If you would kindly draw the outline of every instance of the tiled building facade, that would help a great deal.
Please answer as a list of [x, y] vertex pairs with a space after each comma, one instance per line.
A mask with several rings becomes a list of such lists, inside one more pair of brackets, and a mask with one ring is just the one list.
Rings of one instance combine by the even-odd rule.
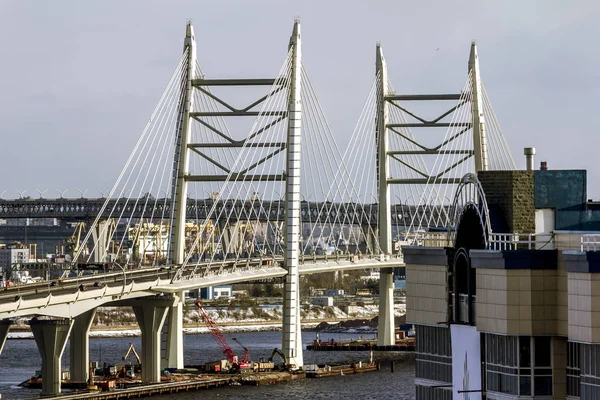
[[[600, 399], [600, 232], [597, 205], [586, 201], [585, 171], [487, 171], [478, 175], [487, 200], [493, 233], [539, 234], [535, 236], [519, 235], [519, 241], [495, 251], [489, 243], [486, 248], [467, 248], [468, 260], [459, 260], [460, 249], [451, 247], [442, 248], [410, 246], [403, 248], [406, 266], [407, 294], [407, 321], [415, 324], [417, 338], [416, 379], [417, 399], [455, 399], [458, 393], [469, 393], [469, 399]], [[593, 243], [582, 245], [582, 239]], [[591, 235], [598, 231], [598, 239]]]

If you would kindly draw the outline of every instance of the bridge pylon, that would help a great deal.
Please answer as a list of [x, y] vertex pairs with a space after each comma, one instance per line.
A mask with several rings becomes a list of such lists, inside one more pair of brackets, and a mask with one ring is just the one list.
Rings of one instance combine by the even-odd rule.
[[482, 87], [476, 43], [472, 41], [468, 66], [468, 70], [471, 82], [471, 97], [473, 140], [475, 170], [476, 172], [488, 170], [488, 150], [485, 123], [483, 101]]
[[[183, 264], [186, 253], [185, 244], [185, 232], [188, 192], [188, 184], [186, 177], [189, 173], [189, 148], [191, 132], [191, 120], [190, 113], [194, 111], [193, 81], [196, 77], [196, 45], [194, 31], [191, 21], [187, 22], [183, 53], [187, 55], [186, 78], [183, 82], [184, 86], [181, 91], [182, 95], [182, 101], [180, 105], [177, 127], [175, 148], [173, 160], [173, 172], [171, 194], [171, 214], [170, 241], [168, 263], [179, 265]], [[167, 319], [169, 323], [164, 325], [164, 333], [167, 337], [165, 353], [162, 359], [163, 367], [183, 369], [184, 364], [183, 341], [183, 302], [185, 297], [182, 292], [175, 304], [169, 308]]]
[[298, 367], [303, 367], [303, 359], [300, 317], [299, 268], [300, 239], [302, 232], [302, 224], [300, 216], [301, 156], [301, 116], [302, 112], [301, 91], [301, 45], [300, 22], [296, 19], [290, 40], [289, 48], [292, 53], [291, 68], [291, 79], [288, 104], [287, 163], [285, 209], [286, 214], [285, 253], [285, 266], [288, 272], [285, 278], [284, 303], [283, 310], [283, 340], [282, 347], [289, 364]]
[[[376, 50], [376, 76], [378, 76], [378, 87], [376, 127], [376, 140], [377, 150], [376, 154], [378, 195], [378, 225], [379, 243], [382, 253], [386, 255], [392, 254], [392, 229], [390, 202], [390, 194], [388, 181], [390, 176], [388, 153], [389, 142], [387, 129], [388, 117], [388, 104], [384, 98], [389, 93], [388, 84], [387, 67], [381, 46], [377, 43]], [[394, 308], [393, 285], [393, 268], [380, 268], [379, 298], [378, 335], [378, 345], [395, 345]]]

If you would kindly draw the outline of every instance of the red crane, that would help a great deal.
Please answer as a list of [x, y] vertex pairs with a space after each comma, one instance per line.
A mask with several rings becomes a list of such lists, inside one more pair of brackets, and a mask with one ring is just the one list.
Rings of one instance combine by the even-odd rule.
[[206, 324], [211, 334], [215, 340], [228, 361], [233, 365], [238, 365], [238, 360], [232, 349], [229, 345], [219, 326], [216, 324], [204, 309], [200, 300], [197, 300], [195, 303], [205, 324]]
[[251, 362], [250, 354], [250, 350], [243, 344], [242, 345], [241, 341], [236, 338], [232, 338], [232, 340], [239, 344], [242, 348], [243, 348], [244, 352], [241, 359], [241, 363], [245, 364]]

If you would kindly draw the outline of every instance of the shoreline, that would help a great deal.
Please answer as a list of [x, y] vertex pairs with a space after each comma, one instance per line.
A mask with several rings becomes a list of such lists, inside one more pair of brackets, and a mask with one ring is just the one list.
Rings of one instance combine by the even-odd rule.
[[[232, 322], [224, 323], [219, 325], [224, 333], [256, 332], [277, 331], [281, 331], [281, 321], [252, 321], [250, 322]], [[121, 325], [117, 326], [94, 326], [90, 329], [89, 338], [109, 338], [132, 337], [137, 337], [141, 336], [141, 332], [138, 326], [134, 325]], [[25, 325], [17, 325], [11, 327], [7, 339], [10, 340], [26, 340], [33, 339], [33, 335], [29, 327]], [[183, 335], [210, 334], [209, 329], [205, 326], [200, 326], [197, 324], [184, 324], [183, 329]], [[345, 321], [351, 321], [355, 319], [326, 319], [324, 320], [315, 320], [303, 321], [301, 324], [303, 329], [310, 330], [323, 322], [334, 324]]]

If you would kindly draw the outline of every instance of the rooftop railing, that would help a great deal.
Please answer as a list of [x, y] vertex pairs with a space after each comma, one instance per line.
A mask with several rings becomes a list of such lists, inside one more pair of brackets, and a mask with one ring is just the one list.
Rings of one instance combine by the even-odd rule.
[[[544, 249], [548, 250], [554, 248], [554, 233], [523, 234], [511, 233], [492, 233], [489, 237], [489, 244], [488, 246], [490, 250], [515, 250], [519, 249], [536, 250], [540, 250]], [[600, 246], [600, 240], [598, 242]]]
[[581, 237], [581, 251], [599, 251], [600, 249], [600, 234], [582, 234]]

